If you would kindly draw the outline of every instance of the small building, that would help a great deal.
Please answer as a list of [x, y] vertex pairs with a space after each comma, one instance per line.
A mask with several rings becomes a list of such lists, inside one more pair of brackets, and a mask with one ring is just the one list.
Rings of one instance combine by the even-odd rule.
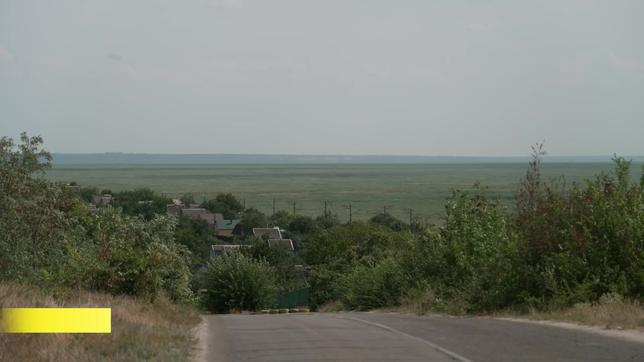
[[252, 231], [254, 236], [259, 238], [268, 239], [273, 239], [277, 240], [282, 238], [281, 230], [276, 226], [277, 227], [269, 228], [253, 228]]
[[96, 195], [92, 196], [93, 204], [98, 205], [106, 205], [111, 203], [114, 197], [110, 194], [103, 194], [101, 195]]
[[224, 219], [223, 214], [219, 213], [212, 213], [208, 210], [201, 207], [197, 207], [200, 205], [191, 204], [190, 207], [185, 207], [185, 205], [181, 203], [176, 203], [173, 199], [173, 204], [166, 204], [166, 211], [167, 215], [175, 217], [179, 217], [184, 216], [188, 218], [199, 220], [204, 220], [209, 225], [215, 227], [218, 221], [223, 221]]
[[215, 223], [215, 232], [216, 236], [227, 237], [233, 237], [233, 231], [236, 225], [239, 224], [240, 220], [220, 220]]
[[291, 239], [270, 239], [267, 241], [269, 247], [284, 248], [290, 251], [294, 251], [295, 249], [293, 243]]

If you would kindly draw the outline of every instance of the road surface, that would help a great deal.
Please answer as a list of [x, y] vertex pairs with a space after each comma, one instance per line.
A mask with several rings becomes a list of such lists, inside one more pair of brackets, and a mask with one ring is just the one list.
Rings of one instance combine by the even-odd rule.
[[546, 325], [483, 318], [419, 317], [411, 315], [390, 313], [308, 313], [304, 314], [252, 315], [207, 315], [201, 337], [204, 341], [200, 359], [213, 362], [228, 361], [644, 361], [644, 343], [575, 329], [567, 329]]

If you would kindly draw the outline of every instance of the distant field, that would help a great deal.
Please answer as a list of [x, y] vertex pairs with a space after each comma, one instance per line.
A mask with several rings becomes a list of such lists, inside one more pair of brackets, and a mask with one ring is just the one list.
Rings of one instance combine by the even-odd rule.
[[[384, 205], [395, 216], [407, 221], [410, 207], [414, 214], [425, 220], [436, 221], [443, 215], [445, 200], [451, 189], [470, 189], [476, 181], [487, 187], [493, 196], [508, 204], [512, 200], [517, 183], [525, 173], [528, 164], [491, 163], [473, 164], [367, 164], [265, 165], [56, 165], [46, 176], [53, 181], [75, 181], [82, 185], [92, 185], [103, 189], [120, 190], [147, 187], [170, 196], [175, 196], [185, 193], [193, 193], [197, 199], [212, 197], [218, 193], [230, 192], [245, 200], [248, 207], [253, 206], [270, 215], [272, 208], [272, 199], [276, 200], [276, 210], [292, 210], [292, 203], [296, 201], [296, 214], [317, 215], [323, 213], [324, 201], [328, 201], [329, 209], [344, 220], [349, 216], [345, 205], [352, 204], [354, 219], [365, 219], [383, 210]], [[544, 165], [544, 174], [550, 178], [564, 176], [567, 182], [578, 181], [603, 171], [611, 171], [612, 163], [552, 163]], [[640, 170], [638, 165], [634, 170], [633, 178], [639, 178]]]

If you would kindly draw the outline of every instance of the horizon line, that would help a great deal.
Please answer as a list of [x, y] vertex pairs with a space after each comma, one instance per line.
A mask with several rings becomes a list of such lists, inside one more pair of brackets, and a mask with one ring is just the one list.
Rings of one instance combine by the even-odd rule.
[[[49, 152], [53, 155], [120, 155], [167, 156], [271, 156], [294, 157], [407, 157], [412, 158], [416, 157], [431, 158], [531, 158], [533, 155], [473, 155], [443, 154], [433, 155], [411, 154], [327, 154], [302, 153], [205, 153], [175, 153], [153, 152], [136, 152], [108, 151], [106, 152]], [[629, 154], [625, 155], [613, 154], [565, 155], [567, 154], [546, 154], [539, 157], [546, 158], [552, 157], [581, 158], [591, 158], [634, 157], [639, 158], [644, 157], [644, 154]]]

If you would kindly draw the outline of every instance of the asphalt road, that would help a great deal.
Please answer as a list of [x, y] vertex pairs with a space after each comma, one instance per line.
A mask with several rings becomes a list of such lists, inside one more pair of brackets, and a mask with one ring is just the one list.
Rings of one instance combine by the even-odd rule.
[[458, 361], [644, 361], [644, 343], [604, 335], [576, 329], [567, 329], [545, 325], [481, 318], [419, 317], [413, 315], [382, 313], [313, 313], [309, 314], [265, 315], [215, 315], [205, 316], [206, 324], [203, 335], [207, 345], [202, 357], [208, 361]]

